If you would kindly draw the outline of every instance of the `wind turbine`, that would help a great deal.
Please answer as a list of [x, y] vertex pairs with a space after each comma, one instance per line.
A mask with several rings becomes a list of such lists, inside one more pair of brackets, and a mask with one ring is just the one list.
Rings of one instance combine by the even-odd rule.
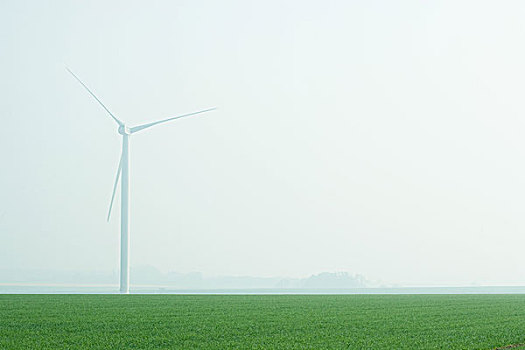
[[111, 200], [108, 212], [107, 221], [109, 221], [113, 203], [120, 176], [121, 178], [121, 213], [120, 266], [120, 293], [125, 294], [129, 294], [129, 139], [132, 134], [159, 124], [182, 118], [214, 110], [216, 108], [211, 108], [177, 116], [133, 127], [129, 127], [123, 122], [113, 115], [109, 110], [95, 95], [70, 69], [66, 67], [67, 71], [74, 77], [105, 110], [118, 125], [118, 133], [122, 135], [122, 150], [112, 194]]

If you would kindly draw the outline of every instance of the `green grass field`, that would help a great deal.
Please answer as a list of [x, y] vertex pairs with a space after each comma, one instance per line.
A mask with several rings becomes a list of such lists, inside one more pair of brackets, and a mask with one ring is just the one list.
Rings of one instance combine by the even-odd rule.
[[423, 349], [492, 349], [525, 342], [525, 295], [127, 295], [0, 295], [0, 349], [229, 349]]

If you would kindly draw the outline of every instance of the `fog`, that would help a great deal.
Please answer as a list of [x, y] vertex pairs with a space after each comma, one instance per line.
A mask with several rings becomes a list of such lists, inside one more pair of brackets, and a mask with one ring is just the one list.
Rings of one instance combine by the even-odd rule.
[[152, 266], [163, 273], [201, 273], [207, 276], [254, 276], [262, 278], [304, 278], [324, 272], [358, 275], [389, 284], [446, 286], [469, 285], [525, 285], [525, 239], [524, 118], [525, 4], [519, 1], [247, 1], [89, 1], [6, 1], [0, 3], [0, 199], [0, 270], [117, 271], [119, 259], [119, 190], [110, 223], [105, 221], [121, 147], [116, 125], [65, 69], [66, 65], [79, 75], [116, 116], [132, 126], [215, 106], [216, 111], [156, 126], [130, 137], [131, 267]]

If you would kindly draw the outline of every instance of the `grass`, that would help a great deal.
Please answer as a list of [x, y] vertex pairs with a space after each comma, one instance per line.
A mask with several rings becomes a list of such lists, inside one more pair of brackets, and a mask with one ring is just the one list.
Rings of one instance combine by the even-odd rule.
[[275, 349], [492, 349], [525, 342], [525, 295], [128, 295], [0, 295], [0, 349]]

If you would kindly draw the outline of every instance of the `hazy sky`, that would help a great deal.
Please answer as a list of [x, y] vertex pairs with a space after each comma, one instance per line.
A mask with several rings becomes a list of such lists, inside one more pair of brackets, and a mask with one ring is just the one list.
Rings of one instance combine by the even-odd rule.
[[452, 285], [463, 284], [525, 284], [525, 105], [525, 4], [521, 1], [141, 1], [1, 1], [0, 9], [0, 269], [117, 270], [119, 258], [119, 200], [109, 225], [105, 220], [120, 152], [120, 137], [113, 121], [63, 68], [67, 63], [117, 116], [132, 126], [213, 106], [218, 111], [148, 129], [131, 137], [131, 266], [151, 265], [163, 271], [200, 271], [209, 275], [304, 276], [323, 271], [347, 271], [391, 283]]

